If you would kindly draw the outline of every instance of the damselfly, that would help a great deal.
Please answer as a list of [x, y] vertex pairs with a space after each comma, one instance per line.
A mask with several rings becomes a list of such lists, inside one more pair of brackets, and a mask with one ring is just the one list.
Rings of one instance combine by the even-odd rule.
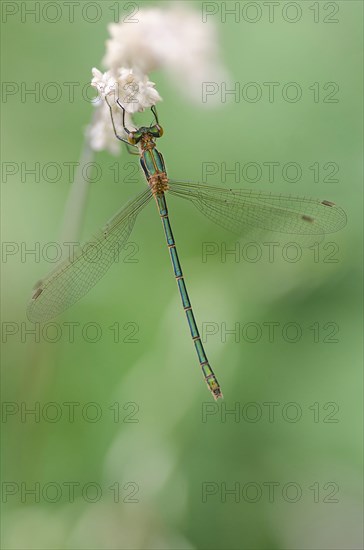
[[27, 311], [29, 319], [34, 322], [43, 322], [51, 319], [72, 305], [89, 291], [117, 259], [119, 251], [124, 247], [131, 233], [137, 216], [153, 197], [160, 215], [179, 291], [204, 378], [215, 399], [222, 397], [221, 388], [207, 358], [196, 323], [183, 275], [170, 222], [165, 196], [167, 192], [190, 201], [207, 217], [221, 226], [238, 234], [254, 231], [263, 234], [267, 231], [283, 234], [293, 234], [300, 237], [306, 244], [321, 240], [325, 234], [335, 232], [344, 227], [346, 222], [345, 212], [330, 201], [269, 194], [246, 190], [232, 190], [194, 183], [168, 179], [163, 157], [156, 147], [156, 142], [163, 134], [155, 107], [151, 107], [155, 121], [148, 127], [141, 127], [132, 132], [125, 126], [125, 110], [117, 99], [118, 106], [122, 109], [123, 127], [128, 139], [117, 134], [110, 105], [111, 120], [116, 137], [130, 146], [137, 148], [141, 166], [149, 186], [119, 211], [90, 242], [92, 246], [94, 260], [90, 261], [87, 244], [75, 252], [72, 257], [64, 261], [44, 279], [37, 284]]

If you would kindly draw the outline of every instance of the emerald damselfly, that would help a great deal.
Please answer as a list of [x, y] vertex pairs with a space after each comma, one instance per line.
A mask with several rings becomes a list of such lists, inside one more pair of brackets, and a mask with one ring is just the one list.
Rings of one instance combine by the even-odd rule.
[[127, 243], [138, 215], [151, 200], [155, 200], [162, 223], [176, 281], [202, 372], [209, 389], [215, 399], [222, 397], [221, 388], [207, 358], [195, 319], [179, 259], [170, 221], [166, 200], [166, 193], [189, 200], [207, 217], [224, 228], [239, 234], [255, 232], [263, 235], [267, 231], [280, 234], [297, 235], [306, 245], [320, 240], [327, 234], [340, 230], [346, 223], [346, 213], [331, 201], [279, 195], [243, 189], [237, 190], [221, 188], [202, 184], [168, 179], [163, 157], [156, 147], [156, 140], [164, 134], [154, 105], [152, 111], [155, 119], [151, 125], [131, 131], [125, 126], [125, 111], [120, 102], [116, 101], [122, 110], [124, 130], [128, 140], [117, 134], [110, 105], [111, 120], [116, 137], [130, 146], [137, 147], [141, 166], [148, 184], [147, 188], [114, 215], [90, 242], [96, 259], [90, 263], [87, 243], [62, 262], [47, 276], [37, 284], [27, 310], [28, 318], [34, 322], [46, 322], [61, 313], [81, 298], [96, 284], [118, 257], [118, 253]]

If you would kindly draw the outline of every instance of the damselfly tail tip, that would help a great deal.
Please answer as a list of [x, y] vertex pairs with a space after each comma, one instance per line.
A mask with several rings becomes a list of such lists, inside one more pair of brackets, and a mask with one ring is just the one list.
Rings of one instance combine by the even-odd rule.
[[217, 389], [213, 391], [212, 390], [212, 394], [215, 400], [219, 400], [217, 399], [222, 398], [223, 400], [223, 395], [220, 388]]
[[223, 398], [223, 394], [222, 394], [220, 386], [214, 374], [212, 373], [205, 377], [205, 379], [209, 389], [211, 392], [215, 400], [220, 399], [218, 398]]

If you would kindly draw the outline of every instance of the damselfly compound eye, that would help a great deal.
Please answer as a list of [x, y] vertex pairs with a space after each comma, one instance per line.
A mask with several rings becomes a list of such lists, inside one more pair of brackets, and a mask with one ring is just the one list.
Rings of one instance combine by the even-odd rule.
[[129, 134], [128, 137], [128, 142], [133, 145], [137, 144], [136, 143], [136, 137], [135, 139], [134, 134]]

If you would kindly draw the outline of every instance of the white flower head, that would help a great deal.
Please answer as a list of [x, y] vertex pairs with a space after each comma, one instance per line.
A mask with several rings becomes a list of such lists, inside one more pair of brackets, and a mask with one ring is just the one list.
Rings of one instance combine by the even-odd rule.
[[91, 86], [95, 87], [103, 98], [111, 93], [115, 90], [116, 86], [116, 80], [111, 71], [106, 71], [108, 72], [103, 73], [96, 68], [93, 68], [92, 71], [93, 77], [91, 81]]
[[114, 72], [110, 70], [104, 73], [93, 67], [92, 71], [93, 77], [91, 85], [97, 88], [102, 98], [108, 97], [108, 103], [116, 102], [117, 99], [127, 113], [134, 114], [132, 113], [141, 112], [162, 100], [159, 94], [155, 88], [155, 84], [149, 80], [148, 76], [132, 69], [120, 68]]
[[161, 98], [153, 82], [149, 81], [148, 76], [130, 69], [121, 68], [118, 72], [117, 85], [117, 96], [124, 109], [131, 114], [143, 111], [161, 101]]
[[[194, 101], [201, 101], [202, 83], [228, 79], [226, 73], [218, 58], [216, 27], [211, 23], [203, 23], [198, 12], [183, 5], [176, 3], [168, 8], [147, 8], [139, 10], [134, 21], [122, 22], [108, 25], [111, 38], [107, 41], [106, 52], [103, 62], [107, 70], [104, 74], [96, 68], [92, 69], [93, 77], [91, 84], [99, 90], [101, 101], [94, 101], [97, 110], [92, 124], [88, 131], [91, 147], [96, 150], [107, 149], [114, 153], [118, 153], [120, 144], [114, 135], [108, 102], [112, 107], [114, 121], [122, 119], [122, 107], [125, 111], [126, 115], [132, 115], [151, 107], [162, 100], [148, 74], [155, 70], [163, 70], [183, 93]], [[120, 137], [127, 137], [122, 126], [119, 125]], [[132, 117], [127, 118], [132, 124]]]
[[106, 53], [103, 63], [107, 69], [115, 70], [121, 67], [131, 68], [145, 74], [158, 70], [163, 70], [184, 94], [194, 101], [200, 101], [202, 82], [227, 80], [227, 72], [219, 60], [218, 41], [216, 26], [211, 22], [202, 23], [200, 13], [178, 2], [167, 8], [147, 8], [139, 10], [135, 16], [136, 22], [127, 22], [113, 23], [108, 26], [111, 37], [106, 43]]

